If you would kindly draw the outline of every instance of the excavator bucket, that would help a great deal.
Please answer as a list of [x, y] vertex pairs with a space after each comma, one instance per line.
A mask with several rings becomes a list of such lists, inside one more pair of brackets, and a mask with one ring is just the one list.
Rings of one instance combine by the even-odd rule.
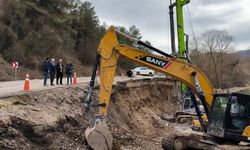
[[92, 127], [88, 127], [85, 132], [85, 137], [89, 146], [95, 150], [111, 150], [112, 148], [112, 142], [113, 138], [108, 126], [106, 122], [106, 120], [100, 119], [96, 119]]

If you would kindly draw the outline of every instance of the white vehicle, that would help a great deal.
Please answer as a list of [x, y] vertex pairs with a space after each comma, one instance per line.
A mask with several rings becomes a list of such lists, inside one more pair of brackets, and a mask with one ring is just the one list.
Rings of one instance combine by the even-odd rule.
[[154, 70], [152, 70], [146, 67], [138, 67], [132, 70], [133, 72], [133, 74], [138, 75], [146, 75], [153, 76], [155, 74]]

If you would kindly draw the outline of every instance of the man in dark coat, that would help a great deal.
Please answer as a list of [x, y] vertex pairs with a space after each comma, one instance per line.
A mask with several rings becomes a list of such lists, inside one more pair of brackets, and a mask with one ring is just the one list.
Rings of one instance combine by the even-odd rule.
[[54, 85], [53, 83], [54, 81], [56, 70], [56, 65], [55, 60], [56, 59], [52, 58], [50, 64], [50, 82], [53, 87]]
[[67, 85], [72, 84], [72, 80], [73, 68], [74, 68], [72, 64], [73, 63], [67, 63], [66, 66], [65, 72], [67, 76]]
[[46, 60], [44, 60], [43, 65], [44, 78], [44, 82], [43, 85], [46, 86], [47, 85], [47, 81], [50, 70], [50, 65], [49, 58], [46, 58]]
[[59, 78], [60, 80], [60, 84], [63, 85], [62, 81], [63, 77], [63, 73], [64, 67], [62, 59], [59, 59], [59, 63], [57, 63], [56, 68], [56, 78], [57, 78], [56, 82], [58, 85]]

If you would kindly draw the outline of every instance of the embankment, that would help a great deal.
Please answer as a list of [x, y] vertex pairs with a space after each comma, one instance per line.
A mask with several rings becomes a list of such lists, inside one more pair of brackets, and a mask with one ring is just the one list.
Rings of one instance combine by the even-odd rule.
[[[1, 98], [0, 103], [0, 149], [64, 149], [71, 150], [89, 149], [84, 138], [84, 130], [88, 127], [89, 123], [88, 117], [83, 110], [82, 105], [83, 98], [87, 92], [87, 88], [81, 85], [59, 88], [48, 91], [42, 91]], [[178, 108], [177, 104], [173, 97], [174, 84], [170, 80], [164, 79], [141, 79], [141, 80], [121, 82], [114, 86], [108, 115], [108, 123], [114, 138], [114, 149], [160, 149], [161, 145], [161, 138], [171, 129], [158, 117], [164, 113], [172, 113]], [[95, 102], [98, 98], [98, 87], [96, 87], [93, 98]], [[97, 113], [96, 108], [91, 111]]]

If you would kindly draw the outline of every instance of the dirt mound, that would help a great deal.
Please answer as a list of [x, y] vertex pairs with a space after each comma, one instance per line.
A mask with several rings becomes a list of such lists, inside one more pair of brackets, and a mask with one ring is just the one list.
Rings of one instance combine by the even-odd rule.
[[[22, 95], [7, 97], [0, 99], [0, 149], [73, 149], [89, 149], [84, 138], [83, 133], [89, 124], [88, 115], [82, 113], [82, 99], [86, 93], [86, 88], [81, 85], [64, 88], [59, 88], [48, 91], [35, 92]], [[123, 82], [119, 83], [114, 87], [109, 110], [108, 123], [114, 138], [114, 149], [161, 149], [161, 139], [167, 133], [170, 128], [158, 117], [164, 113], [170, 113], [175, 111], [177, 106], [172, 95], [174, 88], [172, 82], [165, 79], [149, 79], [147, 80], [141, 80], [130, 82]], [[94, 101], [97, 101], [97, 97], [98, 87], [93, 96]], [[92, 113], [97, 111], [93, 108]]]
[[82, 125], [87, 124], [87, 121], [82, 123], [81, 121], [84, 121], [81, 116], [82, 114], [80, 100], [79, 98], [84, 95], [83, 89], [78, 87], [71, 87], [69, 88], [63, 88], [53, 89], [53, 91], [47, 91], [37, 92], [16, 96], [4, 98], [0, 99], [0, 112], [1, 116], [0, 125], [0, 149], [75, 149], [78, 147], [81, 149], [87, 149], [86, 144], [83, 137], [82, 139], [81, 131], [85, 130]]
[[112, 102], [110, 106], [109, 117], [109, 122], [112, 122], [111, 126], [113, 135], [116, 141], [120, 142], [121, 146], [127, 149], [132, 149], [131, 145], [134, 146], [134, 149], [160, 149], [161, 144], [161, 139], [162, 135], [168, 131], [167, 127], [163, 121], [158, 117], [165, 113], [172, 113], [177, 109], [175, 101], [173, 101], [173, 83], [162, 80], [157, 80], [153, 81], [149, 80], [145, 80], [137, 83], [135, 82], [126, 82], [115, 87], [113, 94], [111, 98]]

